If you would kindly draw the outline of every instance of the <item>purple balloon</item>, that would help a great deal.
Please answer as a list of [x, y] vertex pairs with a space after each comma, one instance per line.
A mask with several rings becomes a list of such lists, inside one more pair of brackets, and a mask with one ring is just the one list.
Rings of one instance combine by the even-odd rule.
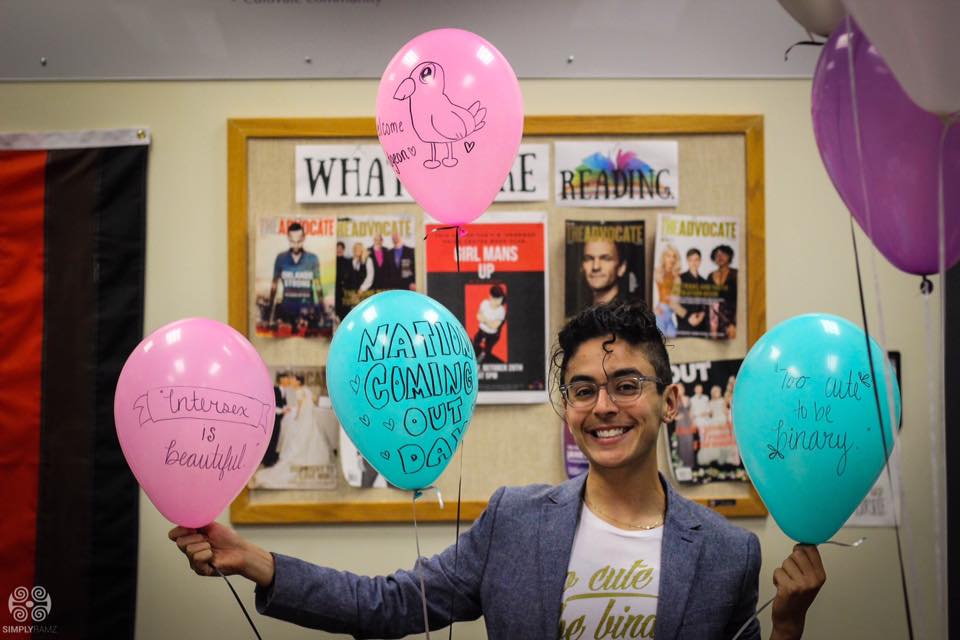
[[[882, 254], [900, 270], [920, 275], [939, 272], [938, 193], [939, 154], [944, 121], [915, 105], [900, 86], [889, 68], [852, 19], [849, 24], [842, 22], [823, 47], [813, 79], [812, 102], [813, 127], [820, 154], [833, 183], [847, 207]], [[943, 147], [943, 167], [946, 268], [960, 260], [960, 125], [949, 128]], [[863, 163], [858, 158], [851, 89], [848, 46], [852, 46], [852, 61], [855, 78]], [[864, 200], [861, 179], [861, 170], [866, 186], [869, 215]]]

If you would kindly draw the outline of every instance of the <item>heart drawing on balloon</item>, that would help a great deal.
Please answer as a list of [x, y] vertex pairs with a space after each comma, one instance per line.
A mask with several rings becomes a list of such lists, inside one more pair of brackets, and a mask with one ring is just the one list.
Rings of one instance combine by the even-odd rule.
[[355, 376], [350, 382], [350, 386], [355, 395], [359, 392], [360, 384], [360, 376]]
[[465, 150], [469, 153], [472, 151], [476, 144], [475, 142], [468, 141], [466, 142], [465, 143]]
[[407, 146], [407, 152], [411, 157], [415, 157], [416, 155], [416, 147], [414, 146]]
[[[393, 485], [401, 489], [414, 490], [431, 486], [447, 466], [462, 440], [472, 415], [477, 393], [477, 364], [471, 338], [451, 312], [431, 298], [412, 291], [392, 290], [369, 297], [353, 309], [335, 334], [328, 353], [327, 377], [331, 402], [344, 431], [367, 461]], [[349, 383], [357, 375], [361, 381], [359, 393], [353, 393]]]

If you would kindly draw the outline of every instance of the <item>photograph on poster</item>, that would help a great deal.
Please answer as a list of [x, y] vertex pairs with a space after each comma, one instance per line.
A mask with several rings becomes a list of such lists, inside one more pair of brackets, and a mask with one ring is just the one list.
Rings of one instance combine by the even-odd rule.
[[270, 367], [274, 382], [276, 410], [273, 434], [260, 465], [250, 482], [250, 489], [336, 489], [339, 477], [336, 461], [338, 445], [338, 425], [326, 393], [325, 367]]
[[351, 309], [368, 297], [385, 290], [398, 289], [416, 290], [415, 221], [413, 214], [392, 214], [350, 217], [342, 216], [337, 218], [336, 271], [337, 275], [335, 305], [337, 318], [341, 321]]
[[256, 335], [260, 337], [298, 337], [329, 336], [332, 332], [334, 321], [335, 282], [336, 220], [335, 216], [304, 215], [300, 216], [272, 216], [258, 219], [255, 243], [255, 292], [252, 310]]
[[567, 220], [565, 228], [565, 317], [571, 317], [581, 310], [594, 304], [609, 302], [616, 299], [632, 300], [645, 299], [645, 273], [644, 220], [598, 221], [585, 221]]
[[545, 260], [546, 216], [540, 212], [486, 214], [473, 223], [463, 226], [466, 233], [459, 238], [459, 266], [457, 260], [456, 239], [451, 232], [432, 232], [442, 225], [428, 224], [426, 249], [428, 294], [445, 306], [462, 321], [478, 358], [479, 403], [524, 403], [545, 402], [547, 301]]
[[667, 425], [667, 435], [670, 452], [670, 462], [674, 477], [681, 483], [701, 484], [713, 481], [748, 481], [735, 439], [731, 415], [731, 404], [736, 378], [742, 359], [693, 362], [671, 365], [673, 376], [672, 383], [677, 384], [680, 394], [679, 410], [675, 421]]
[[695, 337], [723, 340], [737, 338], [737, 288], [739, 257], [739, 224], [736, 218], [724, 217], [659, 214], [653, 274], [652, 301], [659, 327], [665, 337]]

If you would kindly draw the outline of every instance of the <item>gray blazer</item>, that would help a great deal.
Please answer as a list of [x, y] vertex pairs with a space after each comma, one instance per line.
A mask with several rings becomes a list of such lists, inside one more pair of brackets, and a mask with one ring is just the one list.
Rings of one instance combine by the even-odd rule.
[[[579, 517], [586, 474], [556, 486], [537, 485], [497, 489], [486, 510], [459, 540], [459, 552], [452, 546], [436, 556], [421, 561], [418, 570], [371, 578], [319, 566], [276, 553], [275, 582], [268, 588], [256, 588], [256, 606], [260, 613], [308, 627], [368, 638], [398, 638], [423, 631], [423, 614], [419, 580], [421, 572], [425, 581], [430, 629], [443, 628], [452, 620], [473, 620], [483, 615], [490, 640], [557, 639], [563, 587]], [[660, 582], [655, 629], [656, 640], [679, 639], [702, 640], [730, 638], [756, 610], [761, 557], [757, 536], [728, 523], [723, 517], [678, 495], [665, 480], [667, 511], [662, 541]], [[754, 640], [760, 636], [759, 622], [754, 621], [741, 638]]]

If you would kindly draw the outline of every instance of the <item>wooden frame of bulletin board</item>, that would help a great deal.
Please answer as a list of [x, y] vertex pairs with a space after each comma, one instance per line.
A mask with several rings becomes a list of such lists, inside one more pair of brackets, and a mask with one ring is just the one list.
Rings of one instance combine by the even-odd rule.
[[[525, 118], [524, 143], [550, 143], [559, 140], [589, 140], [651, 138], [679, 141], [680, 204], [668, 212], [734, 216], [741, 220], [739, 297], [737, 326], [748, 327], [733, 340], [678, 339], [669, 349], [672, 363], [742, 357], [765, 330], [764, 148], [762, 115], [702, 116], [532, 116]], [[413, 203], [365, 205], [298, 204], [294, 196], [294, 148], [298, 144], [377, 142], [374, 118], [234, 119], [228, 121], [228, 208], [229, 322], [242, 333], [250, 337], [254, 224], [258, 215], [398, 213], [414, 214], [418, 223], [417, 255], [424, 256], [423, 211]], [[562, 423], [549, 404], [529, 405], [484, 405], [477, 408], [462, 447], [437, 483], [448, 503], [456, 499], [461, 455], [462, 461], [462, 518], [470, 520], [479, 516], [496, 487], [537, 482], [555, 484], [565, 479], [561, 450]], [[336, 491], [245, 489], [231, 505], [233, 523], [408, 522], [412, 515], [411, 494], [387, 488], [363, 489], [348, 487], [342, 480]], [[555, 336], [563, 321], [564, 219], [615, 220], [625, 212], [646, 218], [647, 271], [651, 272], [657, 209], [574, 209], [554, 207], [552, 190], [546, 202], [494, 203], [490, 211], [531, 211], [547, 212], [547, 260], [552, 267], [549, 276], [549, 335]], [[767, 512], [750, 482], [716, 482], [692, 486], [673, 483], [684, 495], [727, 516], [763, 516]], [[327, 340], [296, 338], [268, 342], [253, 340], [269, 365], [309, 366], [326, 362]], [[417, 517], [425, 521], [453, 521], [458, 509], [449, 504], [443, 510], [429, 493], [418, 504]], [[417, 282], [427, 282], [422, 259], [417, 266]], [[668, 447], [663, 436], [658, 453], [662, 464]], [[552, 177], [554, 146], [550, 144]]]

